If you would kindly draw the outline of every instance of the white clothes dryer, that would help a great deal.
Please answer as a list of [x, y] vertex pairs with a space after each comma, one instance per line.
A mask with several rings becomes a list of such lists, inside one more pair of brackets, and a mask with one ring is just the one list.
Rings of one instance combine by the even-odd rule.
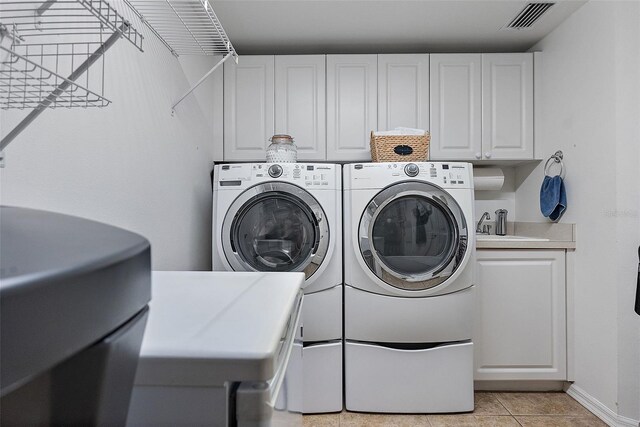
[[472, 225], [474, 206], [472, 165], [465, 163], [422, 162], [418, 163], [368, 163], [344, 165], [345, 293], [345, 400], [347, 409], [356, 411], [408, 413], [461, 412], [473, 410], [473, 346], [472, 341], [473, 287], [473, 256], [475, 248], [475, 232]]
[[342, 356], [343, 352], [342, 315], [343, 300], [342, 267], [342, 167], [334, 164], [286, 163], [281, 164], [246, 163], [216, 165], [214, 169], [213, 213], [213, 270], [224, 271], [305, 272], [303, 320], [304, 334], [304, 387], [302, 411], [306, 413], [341, 412], [343, 405]]

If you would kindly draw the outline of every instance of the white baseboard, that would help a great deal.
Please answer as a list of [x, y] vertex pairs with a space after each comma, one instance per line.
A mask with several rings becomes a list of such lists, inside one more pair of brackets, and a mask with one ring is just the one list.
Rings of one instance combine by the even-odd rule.
[[572, 385], [567, 388], [566, 393], [607, 424], [612, 427], [640, 427], [640, 421], [625, 417], [619, 415], [582, 389], [574, 385]]
[[530, 391], [534, 392], [549, 391], [563, 391], [566, 384], [569, 384], [564, 381], [540, 380], [477, 380], [473, 382], [475, 391]]

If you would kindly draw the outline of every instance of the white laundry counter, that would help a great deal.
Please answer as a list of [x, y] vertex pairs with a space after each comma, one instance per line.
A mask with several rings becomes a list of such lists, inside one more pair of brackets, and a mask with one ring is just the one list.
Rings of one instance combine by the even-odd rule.
[[[254, 413], [263, 415], [264, 407], [278, 416], [300, 412], [300, 408], [291, 407], [301, 389], [302, 371], [300, 318], [304, 273], [196, 272], [153, 272], [153, 278], [149, 320], [143, 341], [129, 416], [128, 425], [179, 425], [191, 424], [219, 426], [229, 425], [232, 420], [243, 426], [242, 417]], [[253, 394], [243, 402], [244, 389], [261, 390], [259, 399]], [[242, 406], [248, 402], [256, 408]]]

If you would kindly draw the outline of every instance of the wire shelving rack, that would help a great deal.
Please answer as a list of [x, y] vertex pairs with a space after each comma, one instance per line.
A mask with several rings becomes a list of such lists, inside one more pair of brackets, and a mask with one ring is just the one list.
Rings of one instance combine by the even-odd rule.
[[237, 62], [237, 53], [208, 0], [124, 0], [139, 17], [176, 57], [183, 55], [221, 55], [222, 59], [172, 106], [172, 110], [231, 56]]
[[48, 108], [104, 107], [110, 104], [104, 93], [105, 52], [122, 37], [142, 52], [143, 37], [120, 13], [105, 0], [1, 0], [0, 5], [0, 109], [31, 109], [24, 119], [0, 140], [0, 151], [4, 148], [41, 113]]

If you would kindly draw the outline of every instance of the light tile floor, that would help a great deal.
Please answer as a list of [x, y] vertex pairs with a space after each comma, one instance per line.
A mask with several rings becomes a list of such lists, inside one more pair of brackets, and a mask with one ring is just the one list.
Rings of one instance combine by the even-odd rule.
[[606, 426], [607, 425], [565, 393], [559, 392], [540, 393], [518, 392], [475, 392], [475, 410], [471, 413], [436, 415], [408, 415], [359, 413], [342, 411], [342, 413], [304, 416], [304, 427], [336, 427], [340, 426], [357, 427], [465, 427], [469, 426], [492, 427], [574, 427]]

